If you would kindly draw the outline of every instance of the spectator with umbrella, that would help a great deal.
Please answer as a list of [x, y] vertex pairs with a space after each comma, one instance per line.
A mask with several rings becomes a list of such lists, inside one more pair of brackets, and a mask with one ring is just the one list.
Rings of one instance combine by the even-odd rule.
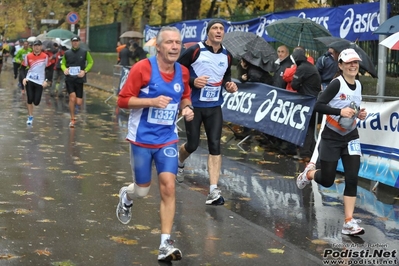
[[273, 86], [278, 87], [284, 89], [287, 87], [287, 83], [283, 78], [284, 73], [287, 67], [288, 69], [293, 63], [289, 56], [289, 51], [287, 47], [288, 46], [282, 45], [278, 47], [277, 52], [278, 58], [275, 62], [275, 70], [273, 78]]
[[322, 89], [324, 90], [331, 81], [336, 75], [338, 70], [338, 54], [333, 48], [329, 48], [328, 51], [318, 58], [316, 62], [316, 67], [320, 75], [321, 79]]
[[[296, 66], [295, 71], [291, 84], [292, 89], [300, 94], [305, 95], [309, 95], [317, 97], [321, 89], [321, 79], [316, 67], [311, 63], [306, 55], [303, 48], [294, 49], [294, 50], [291, 56], [294, 61]], [[298, 156], [305, 159], [305, 161], [309, 161], [315, 146], [315, 142], [314, 135], [316, 124], [316, 113], [317, 112], [313, 111], [308, 127], [307, 132], [303, 146], [299, 148], [299, 152]]]

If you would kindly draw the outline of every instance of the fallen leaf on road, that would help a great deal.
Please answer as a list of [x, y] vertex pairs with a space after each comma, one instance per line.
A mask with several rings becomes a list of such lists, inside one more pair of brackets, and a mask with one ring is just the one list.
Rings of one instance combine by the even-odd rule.
[[115, 242], [124, 244], [129, 245], [134, 245], [138, 244], [138, 241], [137, 240], [129, 239], [122, 237], [116, 237], [114, 236], [110, 238], [112, 241], [116, 241]]
[[15, 209], [14, 212], [16, 214], [27, 214], [33, 212], [31, 210], [23, 209]]
[[35, 222], [48, 223], [56, 223], [56, 221], [47, 219], [42, 219], [44, 220], [38, 220]]
[[253, 258], [257, 258], [260, 256], [257, 254], [243, 253], [241, 253], [240, 256], [240, 258], [247, 258], [251, 259]]
[[17, 258], [19, 257], [12, 254], [0, 254], [0, 260], [8, 260]]
[[47, 256], [51, 255], [51, 252], [47, 250], [47, 248], [43, 250], [35, 250], [35, 252], [39, 255], [43, 255]]
[[149, 226], [139, 225], [134, 225], [134, 229], [141, 230], [148, 230], [151, 228]]
[[52, 200], [56, 200], [54, 198], [50, 197], [43, 197], [41, 198], [48, 201]]
[[19, 190], [17, 191], [12, 191], [13, 194], [16, 194], [22, 196], [29, 195], [33, 195], [34, 193], [35, 192], [31, 192], [24, 190], [26, 191]]
[[222, 252], [222, 255], [229, 256], [233, 255], [232, 254], [231, 252]]
[[315, 239], [310, 241], [314, 244], [321, 245], [325, 245], [329, 244], [328, 242], [322, 239]]
[[281, 249], [271, 248], [267, 250], [270, 252], [276, 254], [276, 253], [279, 254], [283, 254], [284, 253], [284, 249]]
[[242, 197], [240, 198], [238, 199], [240, 200], [245, 201], [249, 201], [252, 199], [248, 197]]

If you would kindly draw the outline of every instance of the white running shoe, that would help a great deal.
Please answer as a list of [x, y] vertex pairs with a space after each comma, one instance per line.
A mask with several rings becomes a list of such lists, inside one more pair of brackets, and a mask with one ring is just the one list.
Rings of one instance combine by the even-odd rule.
[[182, 255], [181, 251], [173, 246], [174, 242], [174, 241], [170, 239], [166, 239], [164, 243], [159, 249], [158, 258], [159, 261], [173, 261], [180, 260], [182, 259]]
[[185, 166], [181, 167], [179, 165], [178, 170], [176, 177], [176, 181], [180, 183], [182, 183], [184, 180], [184, 167]]
[[298, 188], [301, 189], [302, 189], [311, 182], [307, 177], [307, 175], [308, 171], [316, 169], [315, 164], [311, 162], [309, 162], [306, 167], [302, 173], [298, 175], [296, 183]]
[[347, 235], [361, 235], [365, 233], [364, 228], [361, 227], [357, 224], [362, 222], [361, 221], [360, 219], [354, 219], [352, 218], [351, 220], [343, 225], [342, 234]]
[[215, 188], [212, 192], [208, 194], [206, 201], [206, 205], [224, 205], [225, 201], [221, 194], [221, 190]]
[[32, 125], [34, 117], [33, 119], [33, 116], [28, 116], [27, 123], [26, 121], [27, 125]]
[[133, 204], [129, 204], [131, 205], [129, 206], [123, 203], [123, 197], [126, 195], [128, 186], [125, 186], [121, 188], [119, 192], [119, 201], [116, 210], [116, 215], [119, 221], [123, 224], [128, 224], [130, 221], [132, 216], [132, 212], [131, 209]]

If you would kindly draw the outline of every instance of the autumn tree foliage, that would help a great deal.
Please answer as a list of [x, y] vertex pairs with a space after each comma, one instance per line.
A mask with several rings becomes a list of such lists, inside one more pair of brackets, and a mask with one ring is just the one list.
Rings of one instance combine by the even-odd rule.
[[[121, 31], [132, 30], [141, 31], [146, 24], [153, 25], [163, 25], [184, 20], [188, 20], [219, 17], [234, 21], [243, 20], [273, 12], [296, 9], [319, 7], [321, 1], [311, 0], [200, 0], [196, 1], [190, 0], [90, 0], [90, 26], [102, 25], [117, 22], [121, 22]], [[54, 28], [62, 28], [67, 29], [71, 26], [66, 22], [66, 15], [72, 11], [79, 13], [80, 20], [75, 27], [86, 28], [88, 0], [60, 0], [54, 1], [32, 0], [0, 0], [0, 34], [4, 31], [7, 36], [12, 37], [22, 32], [31, 30], [36, 34]], [[328, 4], [334, 6], [350, 4], [359, 1], [327, 0]], [[53, 25], [41, 24], [42, 19], [57, 19], [59, 24]]]

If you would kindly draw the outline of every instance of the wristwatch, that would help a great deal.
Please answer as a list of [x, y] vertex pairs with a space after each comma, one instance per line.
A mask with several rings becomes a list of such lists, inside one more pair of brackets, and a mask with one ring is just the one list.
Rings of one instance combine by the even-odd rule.
[[194, 111], [194, 107], [191, 105], [187, 105], [182, 109], [189, 108], [193, 111]]

